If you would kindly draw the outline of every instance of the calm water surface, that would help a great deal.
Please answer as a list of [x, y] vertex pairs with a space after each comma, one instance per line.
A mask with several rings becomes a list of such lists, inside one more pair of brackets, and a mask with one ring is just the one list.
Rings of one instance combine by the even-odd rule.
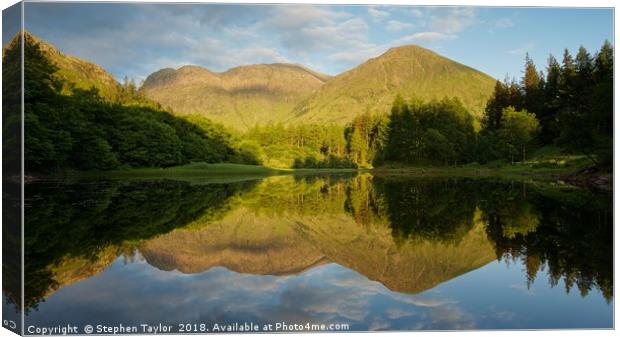
[[[346, 323], [352, 330], [613, 328], [613, 232], [611, 197], [549, 184], [485, 180], [358, 175], [309, 177], [280, 176], [248, 181], [183, 181], [171, 180], [60, 182], [37, 182], [26, 186], [26, 326], [164, 323], [206, 323], [209, 328], [215, 323]], [[4, 311], [14, 310], [14, 291], [4, 288]]]

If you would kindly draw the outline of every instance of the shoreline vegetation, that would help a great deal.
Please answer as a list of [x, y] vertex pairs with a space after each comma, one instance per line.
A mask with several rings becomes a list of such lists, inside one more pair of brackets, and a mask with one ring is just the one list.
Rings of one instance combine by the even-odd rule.
[[561, 158], [531, 160], [525, 163], [507, 164], [489, 164], [485, 165], [473, 164], [450, 166], [414, 166], [395, 163], [373, 168], [277, 168], [258, 165], [223, 163], [195, 163], [164, 168], [130, 168], [107, 171], [85, 171], [69, 170], [42, 176], [30, 176], [30, 181], [53, 179], [164, 179], [170, 178], [179, 179], [196, 179], [203, 178], [214, 182], [234, 180], [259, 179], [271, 176], [286, 175], [293, 175], [352, 174], [369, 173], [375, 176], [396, 176], [401, 175], [413, 177], [452, 177], [518, 179], [529, 179], [538, 181], [559, 183], [568, 187], [588, 188], [603, 192], [611, 192], [613, 181], [604, 173], [599, 172], [593, 167], [588, 165], [587, 159], [579, 157], [570, 159], [575, 156], [566, 156]]

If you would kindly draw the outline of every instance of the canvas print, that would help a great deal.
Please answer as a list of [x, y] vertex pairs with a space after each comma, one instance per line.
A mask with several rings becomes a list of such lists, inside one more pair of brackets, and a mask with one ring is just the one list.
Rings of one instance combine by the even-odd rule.
[[613, 136], [614, 8], [202, 3], [77, 2], [23, 2], [2, 10], [3, 327], [23, 335], [286, 332], [553, 329], [614, 329], [613, 252]]

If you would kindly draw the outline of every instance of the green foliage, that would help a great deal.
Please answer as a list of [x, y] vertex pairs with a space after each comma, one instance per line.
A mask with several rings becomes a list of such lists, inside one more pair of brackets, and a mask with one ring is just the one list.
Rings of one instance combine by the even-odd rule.
[[447, 99], [425, 103], [415, 99], [408, 105], [401, 97], [397, 97], [394, 103], [387, 127], [385, 148], [378, 152], [383, 154], [382, 160], [400, 162], [417, 165], [426, 164], [442, 164], [442, 165], [472, 162], [475, 146], [475, 133], [473, 125], [473, 119], [457, 98]]
[[368, 112], [356, 117], [350, 125], [344, 129], [347, 146], [348, 158], [354, 163], [362, 167], [372, 167], [372, 165], [380, 163], [383, 159], [383, 155], [382, 151], [385, 146], [388, 135], [387, 133], [388, 127], [388, 118], [384, 115], [373, 115]]
[[516, 110], [526, 110], [534, 115], [528, 120], [521, 118], [519, 130], [534, 129], [533, 117], [537, 118], [541, 131], [537, 138], [540, 145], [556, 144], [570, 151], [584, 154], [594, 163], [600, 165], [608, 165], [612, 162], [613, 132], [613, 48], [607, 40], [593, 57], [584, 47], [580, 47], [575, 58], [565, 49], [561, 66], [552, 55], [548, 58], [546, 79], [543, 73], [538, 73], [531, 59], [526, 54], [526, 61], [524, 75], [520, 85], [513, 81], [497, 82], [494, 93], [487, 105], [477, 147], [478, 161], [483, 162], [498, 159], [514, 158], [518, 151], [525, 153], [524, 141], [528, 132], [523, 132], [518, 138], [522, 141], [516, 141], [514, 132], [508, 132], [509, 128], [516, 131], [514, 123], [507, 129], [503, 124], [507, 120], [502, 117], [505, 109], [511, 106]]
[[22, 169], [21, 165], [22, 161], [22, 114], [21, 97], [22, 87], [21, 34], [17, 34], [9, 43], [3, 51], [2, 66], [2, 123], [3, 127], [2, 132], [2, 161], [3, 171], [5, 176], [16, 176], [20, 174]]
[[507, 107], [503, 111], [501, 126], [498, 132], [500, 140], [504, 145], [507, 153], [513, 163], [514, 163], [514, 157], [522, 153], [522, 160], [526, 160], [526, 148], [531, 144], [539, 130], [539, 123], [534, 114], [530, 113], [525, 110], [517, 111], [512, 107]]
[[268, 166], [286, 168], [290, 167], [299, 168], [350, 168], [355, 166], [348, 161], [343, 127], [333, 125], [325, 125], [305, 124], [286, 126], [279, 124], [271, 125], [256, 126], [248, 130], [244, 135], [246, 142], [250, 141], [261, 156], [262, 162]]

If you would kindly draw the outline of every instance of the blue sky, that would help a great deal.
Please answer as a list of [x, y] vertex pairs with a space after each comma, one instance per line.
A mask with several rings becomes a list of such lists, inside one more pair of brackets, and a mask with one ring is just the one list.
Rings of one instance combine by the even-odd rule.
[[387, 6], [255, 5], [72, 3], [27, 3], [25, 10], [26, 29], [57, 46], [66, 53], [78, 56], [102, 65], [120, 80], [126, 75], [139, 81], [158, 69], [193, 64], [204, 66], [214, 71], [222, 71], [242, 64], [283, 62], [300, 63], [318, 71], [333, 75], [340, 73], [384, 52], [391, 47], [408, 44], [418, 44], [497, 78], [521, 76], [525, 53], [529, 52], [539, 68], [543, 68], [550, 52], [560, 59], [565, 47], [574, 52], [581, 44], [594, 53], [606, 39], [613, 41], [613, 9], [547, 8], [433, 7]]

